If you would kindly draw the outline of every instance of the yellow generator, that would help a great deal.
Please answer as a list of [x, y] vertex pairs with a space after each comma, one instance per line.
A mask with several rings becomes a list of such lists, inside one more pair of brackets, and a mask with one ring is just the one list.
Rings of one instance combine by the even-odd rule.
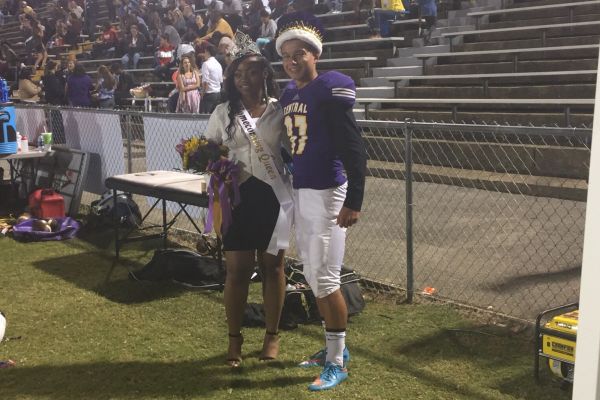
[[536, 344], [535, 355], [535, 375], [536, 381], [539, 377], [539, 371], [540, 357], [546, 358], [553, 374], [562, 379], [563, 383], [568, 384], [573, 383], [573, 377], [575, 361], [575, 351], [578, 322], [578, 302], [547, 310], [539, 314], [536, 320], [535, 340]]

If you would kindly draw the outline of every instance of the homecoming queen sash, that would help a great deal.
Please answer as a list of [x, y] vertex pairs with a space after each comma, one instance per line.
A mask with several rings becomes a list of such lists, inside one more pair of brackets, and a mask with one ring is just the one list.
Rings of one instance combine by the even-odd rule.
[[291, 191], [291, 186], [289, 180], [282, 177], [274, 162], [274, 156], [268, 147], [263, 145], [263, 143], [256, 131], [256, 125], [247, 110], [244, 107], [236, 116], [241, 127], [244, 133], [250, 141], [252, 150], [256, 155], [261, 165], [264, 169], [266, 178], [265, 182], [270, 185], [279, 202], [280, 206], [278, 217], [274, 230], [267, 249], [267, 253], [277, 255], [279, 250], [285, 249], [289, 248], [290, 234], [293, 216], [293, 203]]

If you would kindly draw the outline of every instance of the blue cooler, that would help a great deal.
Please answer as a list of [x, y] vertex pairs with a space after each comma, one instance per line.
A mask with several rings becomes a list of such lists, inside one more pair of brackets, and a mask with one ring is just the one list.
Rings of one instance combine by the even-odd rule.
[[15, 123], [16, 119], [14, 106], [10, 103], [0, 104], [0, 154], [13, 154], [17, 153], [18, 149], [17, 136]]

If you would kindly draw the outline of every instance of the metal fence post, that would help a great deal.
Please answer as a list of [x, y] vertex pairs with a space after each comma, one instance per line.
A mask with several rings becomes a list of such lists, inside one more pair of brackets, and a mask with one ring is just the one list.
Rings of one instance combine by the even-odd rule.
[[412, 171], [412, 130], [411, 123], [412, 121], [407, 119], [404, 123], [403, 128], [405, 139], [405, 181], [406, 203], [406, 249], [407, 253], [406, 257], [407, 273], [407, 303], [411, 304], [413, 302], [414, 290], [413, 252], [413, 216], [412, 218], [413, 204], [412, 181], [413, 180]]
[[126, 141], [127, 151], [127, 170], [128, 174], [133, 172], [133, 167], [132, 165], [133, 161], [132, 152], [132, 145], [131, 141], [132, 137], [132, 117], [129, 113], [125, 116], [126, 120], [126, 137], [127, 143]]

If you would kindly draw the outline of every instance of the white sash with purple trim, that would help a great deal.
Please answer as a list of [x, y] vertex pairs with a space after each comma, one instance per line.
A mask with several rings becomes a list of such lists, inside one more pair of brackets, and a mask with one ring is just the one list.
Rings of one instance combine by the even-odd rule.
[[264, 169], [266, 178], [265, 182], [271, 186], [279, 202], [280, 206], [279, 213], [275, 227], [267, 249], [267, 253], [277, 255], [279, 250], [285, 249], [289, 248], [290, 234], [293, 218], [293, 202], [291, 184], [287, 177], [283, 177], [277, 168], [274, 162], [274, 157], [269, 148], [263, 144], [256, 129], [256, 124], [246, 109], [244, 107], [236, 116], [236, 117], [244, 133], [250, 141], [252, 150], [254, 151], [261, 165]]

